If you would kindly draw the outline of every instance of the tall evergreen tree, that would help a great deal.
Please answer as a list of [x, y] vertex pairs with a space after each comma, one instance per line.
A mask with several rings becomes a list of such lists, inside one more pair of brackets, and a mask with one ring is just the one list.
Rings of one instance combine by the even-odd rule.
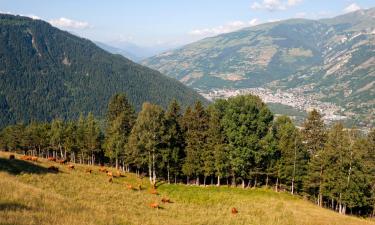
[[299, 132], [289, 117], [285, 116], [281, 116], [276, 119], [275, 123], [277, 143], [277, 147], [280, 152], [280, 157], [278, 161], [278, 178], [287, 185], [290, 186], [290, 191], [293, 195], [296, 191], [300, 190], [302, 186], [302, 179], [305, 174], [305, 167], [307, 160], [307, 156], [303, 149], [302, 142], [300, 137]]
[[144, 103], [132, 130], [129, 139], [129, 146], [133, 149], [129, 150], [141, 153], [139, 155], [147, 158], [150, 182], [152, 185], [156, 185], [157, 179], [157, 172], [159, 165], [156, 164], [161, 157], [161, 150], [166, 148], [167, 145], [165, 141], [167, 133], [166, 128], [166, 124], [165, 117], [163, 109], [159, 106], [148, 103]]
[[199, 184], [199, 176], [202, 175], [202, 154], [206, 145], [207, 134], [208, 126], [208, 115], [201, 102], [197, 101], [194, 106], [194, 110], [190, 111], [189, 108], [185, 113], [183, 119], [186, 132], [185, 133], [185, 140], [186, 144], [185, 151], [186, 157], [182, 169], [183, 172], [188, 178], [194, 176], [196, 177], [196, 184]]
[[127, 99], [125, 94], [115, 94], [111, 99], [108, 105], [108, 108], [106, 122], [106, 130], [105, 149], [105, 153], [110, 159], [115, 161], [116, 168], [118, 168], [120, 158], [124, 162], [124, 158], [126, 154], [125, 149], [128, 137], [129, 136], [134, 123], [135, 118], [135, 114], [134, 109]]
[[[54, 119], [51, 123], [51, 127], [49, 137], [50, 135], [50, 143], [52, 147], [55, 151], [59, 151], [60, 155], [60, 157], [66, 159], [66, 150], [64, 154], [63, 151], [63, 147], [65, 136], [65, 126], [64, 122], [60, 119], [56, 118], [58, 119]], [[56, 154], [53, 155], [56, 156]]]
[[176, 100], [173, 100], [170, 104], [167, 111], [165, 115], [166, 119], [166, 131], [167, 133], [166, 138], [167, 148], [162, 150], [163, 164], [167, 171], [167, 178], [169, 184], [170, 180], [171, 172], [174, 176], [175, 183], [180, 170], [181, 172], [182, 161], [184, 157], [183, 147], [184, 143], [182, 129], [180, 123], [182, 116], [180, 110], [180, 106]]
[[302, 136], [303, 134], [304, 143], [310, 157], [310, 160], [308, 168], [309, 172], [305, 183], [305, 187], [307, 188], [309, 193], [316, 197], [316, 201], [319, 206], [323, 206], [323, 180], [324, 158], [320, 155], [323, 155], [324, 151], [324, 146], [327, 138], [326, 131], [323, 120], [321, 115], [318, 111], [314, 109], [309, 114], [303, 125]]

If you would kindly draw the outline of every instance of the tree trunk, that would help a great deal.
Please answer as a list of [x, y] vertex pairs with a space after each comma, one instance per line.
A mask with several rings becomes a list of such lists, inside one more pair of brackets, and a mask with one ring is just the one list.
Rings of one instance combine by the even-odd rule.
[[319, 189], [318, 200], [318, 204], [321, 208], [322, 206], [323, 197], [322, 194], [322, 180], [323, 166], [321, 166], [320, 174], [319, 185]]
[[206, 176], [204, 176], [204, 186], [206, 186]]
[[149, 178], [151, 185], [152, 183], [152, 164], [151, 166], [152, 163], [151, 158], [151, 154], [149, 151]]
[[245, 186], [245, 181], [246, 180], [242, 179], [242, 187], [244, 190]]
[[153, 152], [152, 165], [153, 169], [152, 167], [153, 171], [153, 184], [155, 187], [156, 183], [156, 175], [155, 160], [155, 152]]
[[275, 191], [278, 192], [279, 179], [277, 176], [275, 187]]
[[217, 179], [217, 186], [220, 186], [220, 176], [218, 176]]
[[211, 185], [213, 185], [214, 181], [214, 177], [212, 175], [211, 177]]
[[266, 177], [266, 188], [268, 188], [269, 177], [267, 172]]
[[291, 187], [291, 194], [294, 195], [294, 184], [295, 178], [296, 166], [297, 152], [296, 139], [295, 137], [295, 142], [294, 155], [293, 170], [292, 182]]
[[119, 163], [118, 155], [117, 157], [116, 155], [115, 162], [116, 169], [118, 169]]
[[167, 172], [167, 176], [168, 184], [170, 184], [170, 168], [169, 163], [168, 161]]

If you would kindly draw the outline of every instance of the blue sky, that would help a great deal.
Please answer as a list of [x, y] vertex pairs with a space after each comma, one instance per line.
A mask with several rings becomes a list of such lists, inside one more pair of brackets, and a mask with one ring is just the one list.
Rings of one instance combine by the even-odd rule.
[[225, 0], [188, 0], [182, 1], [172, 0], [68, 0], [0, 0], [0, 12], [31, 16], [45, 20], [60, 28], [90, 39], [110, 43], [131, 42], [143, 46], [170, 45], [179, 45], [191, 42], [206, 37], [228, 32], [248, 26], [252, 26], [261, 23], [283, 19], [300, 17], [313, 19], [331, 17], [361, 8], [375, 7], [375, 0]]

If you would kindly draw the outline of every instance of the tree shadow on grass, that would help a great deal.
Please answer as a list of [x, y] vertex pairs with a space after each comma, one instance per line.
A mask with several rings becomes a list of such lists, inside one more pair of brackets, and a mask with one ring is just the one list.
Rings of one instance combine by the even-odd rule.
[[31, 210], [31, 208], [23, 204], [10, 202], [0, 202], [0, 211], [9, 211], [26, 210]]
[[9, 173], [15, 175], [22, 173], [44, 174], [51, 172], [46, 168], [30, 162], [22, 160], [15, 159], [9, 160], [11, 159], [0, 158], [0, 171], [4, 171]]

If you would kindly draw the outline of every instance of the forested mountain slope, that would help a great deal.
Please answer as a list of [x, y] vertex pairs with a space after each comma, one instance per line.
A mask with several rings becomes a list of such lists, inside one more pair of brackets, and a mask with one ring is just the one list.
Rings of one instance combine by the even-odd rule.
[[76, 118], [80, 112], [84, 113], [91, 111], [97, 116], [104, 116], [107, 102], [112, 95], [119, 92], [125, 92], [138, 110], [144, 101], [148, 101], [165, 106], [174, 98], [184, 105], [192, 104], [196, 100], [204, 100], [199, 94], [173, 79], [164, 76], [156, 71], [137, 64], [121, 56], [111, 54], [103, 50], [90, 41], [60, 30], [43, 21], [19, 16], [0, 14], [0, 127], [10, 123], [33, 120], [50, 120], [55, 117], [66, 118]]

